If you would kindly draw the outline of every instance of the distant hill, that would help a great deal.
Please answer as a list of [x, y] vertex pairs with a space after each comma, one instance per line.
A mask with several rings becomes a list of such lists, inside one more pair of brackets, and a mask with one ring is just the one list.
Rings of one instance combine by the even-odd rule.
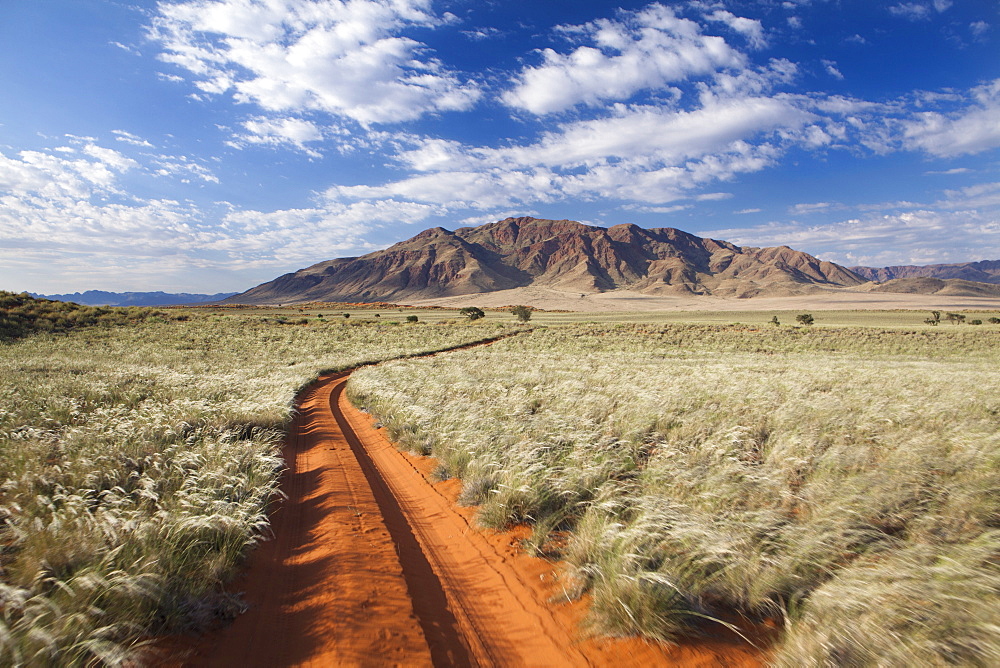
[[492, 224], [449, 231], [436, 226], [391, 247], [359, 257], [329, 260], [283, 276], [225, 300], [230, 303], [292, 303], [310, 301], [366, 302], [408, 300], [482, 293], [528, 286], [544, 286], [584, 294], [622, 289], [653, 295], [780, 296], [802, 294], [824, 287], [851, 287], [865, 283], [865, 279], [841, 266], [783, 246], [766, 248], [740, 247], [728, 242], [701, 238], [673, 228], [646, 229], [628, 223], [604, 229], [567, 220], [524, 218], [509, 218]]
[[969, 281], [958, 279], [943, 279], [927, 277], [912, 277], [892, 279], [872, 288], [870, 292], [900, 293], [934, 295], [957, 297], [979, 297], [996, 298], [1000, 297], [1000, 285], [990, 283]]
[[942, 279], [957, 279], [982, 283], [1000, 284], [1000, 260], [988, 260], [984, 261], [949, 264], [913, 265], [894, 266], [879, 268], [860, 266], [850, 267], [850, 270], [869, 280], [883, 282], [896, 279], [924, 277]]
[[80, 293], [45, 295], [29, 293], [34, 297], [60, 301], [72, 302], [83, 305], [96, 306], [159, 306], [201, 303], [219, 301], [236, 294], [231, 292], [214, 294], [200, 294], [153, 292], [127, 292], [119, 293], [93, 290]]

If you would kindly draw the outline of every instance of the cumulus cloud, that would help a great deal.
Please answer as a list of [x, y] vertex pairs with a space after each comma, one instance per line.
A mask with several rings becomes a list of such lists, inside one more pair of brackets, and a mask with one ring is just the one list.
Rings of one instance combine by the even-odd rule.
[[973, 89], [970, 93], [968, 103], [949, 113], [933, 111], [914, 113], [912, 117], [902, 122], [902, 143], [904, 147], [913, 150], [922, 150], [939, 157], [950, 157], [967, 154], [974, 154], [1000, 147], [1000, 78]]
[[352, 119], [363, 125], [415, 120], [429, 113], [469, 109], [481, 95], [477, 85], [464, 79], [428, 55], [425, 45], [403, 34], [407, 28], [436, 26], [445, 21], [431, 13], [430, 0], [269, 0], [260, 3], [243, 0], [193, 0], [185, 2], [159, 3], [148, 36], [164, 48], [160, 59], [189, 72], [200, 92], [211, 95], [231, 94], [239, 102], [254, 104], [268, 111], [289, 114], [317, 111]]
[[[501, 96], [507, 105], [541, 115], [564, 111], [580, 104], [595, 106], [611, 100], [626, 100], [641, 90], [662, 90], [675, 83], [729, 69], [742, 69], [747, 65], [745, 56], [728, 45], [723, 38], [704, 34], [701, 25], [695, 21], [677, 16], [674, 10], [657, 3], [637, 12], [622, 12], [618, 20], [602, 19], [578, 26], [563, 26], [562, 31], [569, 39], [588, 42], [565, 54], [549, 49], [541, 50], [542, 64], [524, 68], [513, 80], [515, 85]], [[725, 12], [716, 12], [722, 21], [755, 40], [754, 23]]]

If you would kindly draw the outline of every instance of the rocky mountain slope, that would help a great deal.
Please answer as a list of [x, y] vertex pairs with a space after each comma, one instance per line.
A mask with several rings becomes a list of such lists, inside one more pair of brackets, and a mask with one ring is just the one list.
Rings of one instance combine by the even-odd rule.
[[529, 286], [541, 286], [583, 294], [624, 289], [650, 295], [690, 294], [741, 297], [795, 295], [822, 287], [848, 287], [865, 283], [865, 279], [841, 266], [783, 246], [764, 248], [740, 247], [724, 241], [705, 239], [672, 228], [646, 229], [628, 223], [604, 229], [572, 221], [510, 218], [495, 223], [449, 231], [439, 227], [426, 230], [410, 239], [360, 257], [329, 260], [283, 276], [225, 300], [231, 303], [292, 303], [317, 300], [354, 302], [411, 300], [480, 293]]
[[880, 268], [857, 266], [849, 269], [868, 280], [883, 282], [895, 279], [914, 278], [960, 279], [960, 280], [984, 283], [1000, 284], [1000, 260], [989, 260], [983, 261], [950, 264], [914, 265], [893, 266]]

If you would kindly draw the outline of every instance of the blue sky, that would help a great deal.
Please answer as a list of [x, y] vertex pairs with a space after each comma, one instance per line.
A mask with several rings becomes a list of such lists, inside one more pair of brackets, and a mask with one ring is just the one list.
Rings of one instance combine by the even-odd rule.
[[843, 264], [886, 265], [1000, 259], [1000, 4], [994, 0], [773, 0], [670, 3], [494, 0], [0, 0], [0, 289], [51, 293], [90, 289], [209, 292], [241, 290], [321, 260], [370, 252], [437, 224], [452, 229], [519, 215], [572, 219], [603, 226], [631, 222], [646, 227], [672, 227], [745, 245], [788, 245]]

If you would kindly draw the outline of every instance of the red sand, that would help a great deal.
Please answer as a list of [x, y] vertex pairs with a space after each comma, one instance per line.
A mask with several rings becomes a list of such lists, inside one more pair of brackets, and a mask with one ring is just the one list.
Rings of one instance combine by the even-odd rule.
[[457, 482], [432, 483], [427, 478], [434, 460], [400, 453], [372, 424], [372, 418], [351, 406], [343, 392], [349, 373], [323, 377], [301, 396], [300, 410], [284, 453], [289, 468], [281, 485], [288, 498], [272, 516], [275, 539], [262, 544], [251, 556], [248, 571], [237, 587], [244, 589], [249, 610], [228, 626], [191, 642], [177, 641], [160, 651], [171, 656], [161, 664], [177, 666], [466, 666], [622, 666], [754, 667], [762, 665], [762, 653], [732, 635], [665, 646], [636, 639], [583, 638], [580, 631], [585, 603], [550, 603], [558, 591], [553, 563], [528, 556], [518, 548], [523, 532], [496, 532], [476, 528], [471, 521], [473, 510], [456, 506]]

